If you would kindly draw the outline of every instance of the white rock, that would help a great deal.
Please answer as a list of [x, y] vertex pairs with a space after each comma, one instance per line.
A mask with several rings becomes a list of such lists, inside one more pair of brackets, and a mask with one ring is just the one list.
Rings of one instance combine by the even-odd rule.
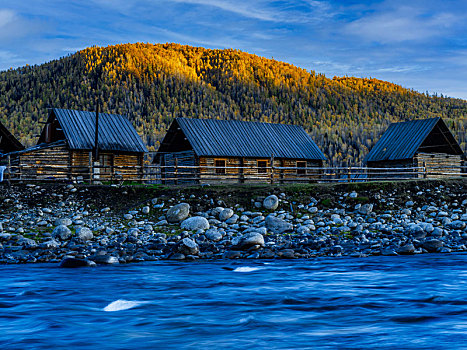
[[203, 217], [199, 216], [194, 216], [196, 217], [192, 217], [185, 220], [181, 223], [181, 228], [184, 229], [191, 231], [194, 230], [198, 230], [200, 229], [205, 230], [209, 229], [210, 225], [207, 219]]
[[68, 218], [60, 218], [56, 220], [55, 219], [54, 225], [57, 226], [61, 225], [68, 226], [72, 225], [72, 220]]
[[232, 209], [228, 208], [224, 209], [219, 213], [219, 220], [224, 221], [228, 220], [229, 219], [234, 215], [234, 211]]
[[59, 225], [54, 229], [52, 233], [52, 237], [57, 238], [61, 240], [65, 240], [69, 239], [72, 235], [72, 233], [70, 229], [67, 226], [63, 225]]
[[189, 216], [190, 210], [190, 205], [186, 203], [181, 203], [172, 207], [167, 211], [166, 216], [168, 222], [171, 223], [175, 223], [180, 222], [184, 220]]
[[263, 235], [258, 232], [252, 231], [254, 232], [250, 232], [246, 233], [239, 238], [237, 244], [236, 244], [238, 248], [244, 250], [256, 245], [264, 247], [265, 244]]
[[206, 238], [212, 241], [216, 242], [220, 241], [223, 237], [221, 233], [216, 229], [207, 229], [205, 233]]
[[87, 241], [93, 238], [94, 237], [92, 232], [89, 228], [85, 227], [81, 227], [76, 230], [76, 238], [81, 241]]
[[185, 238], [180, 242], [179, 249], [179, 250], [182, 254], [187, 255], [196, 255], [199, 253], [199, 249], [198, 244], [191, 239], [189, 238]]
[[271, 195], [267, 197], [266, 197], [263, 202], [263, 207], [268, 210], [276, 210], [279, 204], [279, 200], [277, 196], [275, 195]]
[[276, 234], [280, 234], [285, 232], [290, 231], [294, 228], [292, 224], [288, 222], [271, 215], [268, 215], [265, 220], [266, 226], [267, 229]]

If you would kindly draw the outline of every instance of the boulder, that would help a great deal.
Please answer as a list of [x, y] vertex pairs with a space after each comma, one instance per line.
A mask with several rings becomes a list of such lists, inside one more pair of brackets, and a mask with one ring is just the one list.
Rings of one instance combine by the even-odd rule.
[[0, 240], [7, 241], [11, 239], [12, 238], [12, 234], [8, 233], [0, 233]]
[[95, 255], [90, 258], [90, 260], [91, 260], [98, 264], [107, 265], [118, 264], [119, 262], [118, 258], [116, 257], [105, 254], [101, 255]]
[[314, 214], [318, 212], [318, 208], [314, 206], [310, 207], [309, 206], [308, 211], [309, 213]]
[[454, 220], [456, 221], [452, 221], [449, 225], [452, 229], [461, 230], [465, 228], [466, 227], [466, 223], [464, 221], [458, 220]]
[[172, 207], [168, 210], [166, 214], [166, 218], [169, 223], [175, 223], [180, 222], [184, 220], [189, 216], [190, 210], [190, 205], [186, 203], [181, 203]]
[[66, 268], [73, 268], [82, 267], [93, 266], [96, 265], [89, 261], [84, 259], [80, 259], [72, 257], [65, 257], [60, 263], [59, 267]]
[[397, 249], [397, 253], [403, 255], [411, 255], [415, 253], [415, 248], [413, 244], [411, 243], [407, 243], [409, 244], [406, 244]]
[[58, 248], [60, 245], [60, 243], [53, 239], [50, 240], [45, 242], [44, 242], [39, 245], [40, 248], [45, 249], [51, 249]]
[[293, 249], [283, 249], [278, 252], [278, 256], [283, 259], [294, 259], [295, 257], [295, 253]]
[[425, 238], [427, 234], [425, 230], [419, 225], [415, 224], [413, 224], [409, 226], [409, 233], [416, 239], [420, 239]]
[[37, 242], [31, 239], [27, 238], [22, 238], [17, 241], [17, 244], [27, 249], [32, 249], [37, 248], [38, 245]]
[[232, 224], [236, 224], [239, 218], [240, 217], [236, 214], [234, 214], [234, 215], [225, 221], [225, 223], [230, 225]]
[[266, 228], [270, 231], [275, 234], [281, 234], [288, 231], [292, 231], [293, 229], [293, 225], [287, 221], [283, 220], [271, 215], [268, 215], [265, 220]]
[[203, 229], [201, 230], [205, 230], [209, 229], [210, 225], [207, 219], [203, 217], [199, 216], [194, 216], [196, 217], [192, 217], [185, 220], [181, 223], [181, 228], [189, 231]]
[[246, 233], [239, 237], [236, 243], [236, 247], [241, 250], [245, 250], [257, 245], [263, 247], [264, 247], [265, 244], [263, 235], [262, 235], [258, 232], [252, 231], [254, 232], [250, 232]]
[[437, 239], [426, 240], [421, 246], [429, 252], [436, 252], [444, 246], [443, 242]]
[[184, 238], [180, 243], [178, 248], [179, 252], [185, 255], [196, 255], [199, 253], [199, 249], [198, 244], [191, 239], [189, 238]]
[[279, 204], [279, 200], [277, 196], [275, 195], [270, 195], [263, 200], [263, 207], [268, 210], [276, 210]]
[[373, 204], [364, 204], [358, 209], [358, 213], [362, 215], [367, 215], [371, 213], [373, 209]]
[[130, 228], [127, 233], [128, 236], [131, 236], [136, 238], [140, 234], [140, 230], [137, 228]]
[[216, 229], [214, 228], [215, 229], [210, 229], [206, 230], [205, 235], [207, 239], [212, 241], [216, 242], [220, 241], [223, 237], [221, 233]]
[[56, 226], [65, 225], [63, 226], [68, 226], [72, 225], [72, 220], [69, 218], [60, 218], [56, 220], [55, 219], [54, 225]]
[[144, 206], [141, 210], [142, 214], [146, 214], [146, 215], [150, 213], [150, 207], [148, 206]]
[[93, 239], [93, 237], [94, 237], [92, 232], [89, 228], [85, 227], [81, 227], [76, 230], [76, 234], [75, 236], [77, 240], [82, 241], [87, 241]]
[[168, 258], [171, 260], [185, 260], [185, 255], [183, 253], [179, 253], [177, 252], [173, 254]]
[[236, 251], [228, 250], [229, 251], [225, 251], [222, 256], [225, 259], [236, 259], [241, 257], [241, 253], [240, 251]]
[[52, 237], [57, 238], [61, 240], [65, 240], [69, 239], [72, 235], [72, 233], [70, 229], [67, 226], [63, 225], [59, 225], [54, 229], [52, 233]]
[[234, 215], [234, 211], [232, 209], [228, 208], [224, 209], [219, 213], [219, 220], [221, 221], [225, 221], [229, 219]]

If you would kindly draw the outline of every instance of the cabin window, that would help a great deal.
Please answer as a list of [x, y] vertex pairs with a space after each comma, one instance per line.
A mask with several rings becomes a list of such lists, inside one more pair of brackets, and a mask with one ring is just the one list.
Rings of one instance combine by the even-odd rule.
[[258, 172], [259, 174], [263, 174], [267, 173], [267, 168], [268, 162], [265, 160], [258, 160], [257, 163]]
[[226, 174], [226, 160], [222, 160], [218, 159], [216, 160], [215, 161], [215, 173], [218, 174]]
[[110, 175], [112, 172], [112, 155], [110, 154], [100, 154], [99, 156], [100, 170], [100, 174], [105, 175]]
[[296, 165], [297, 169], [297, 175], [305, 175], [307, 172], [307, 168], [306, 170], [307, 164], [307, 162], [305, 161], [297, 161]]

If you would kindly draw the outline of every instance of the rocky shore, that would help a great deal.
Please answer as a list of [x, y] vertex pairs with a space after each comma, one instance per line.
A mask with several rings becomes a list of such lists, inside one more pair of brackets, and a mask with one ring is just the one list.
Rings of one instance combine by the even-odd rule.
[[20, 184], [10, 187], [0, 185], [0, 264], [51, 262], [67, 267], [163, 260], [230, 259], [287, 259], [342, 256], [363, 257], [371, 255], [397, 255], [458, 252], [467, 250], [467, 198], [465, 192], [465, 179], [448, 181], [423, 181], [399, 183], [284, 186], [260, 186], [251, 191], [241, 187], [227, 191], [217, 190], [207, 187], [166, 189], [156, 188], [152, 189], [104, 186], [88, 186], [72, 184]]

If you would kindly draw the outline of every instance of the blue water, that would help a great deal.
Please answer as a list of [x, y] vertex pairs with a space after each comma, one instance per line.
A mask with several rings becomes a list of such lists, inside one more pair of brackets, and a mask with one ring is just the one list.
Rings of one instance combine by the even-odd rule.
[[0, 266], [0, 345], [7, 349], [275, 349], [467, 349], [467, 255], [428, 255], [405, 257], [381, 257], [257, 262], [253, 261], [180, 263], [162, 262], [79, 269], [61, 269], [49, 264]]

